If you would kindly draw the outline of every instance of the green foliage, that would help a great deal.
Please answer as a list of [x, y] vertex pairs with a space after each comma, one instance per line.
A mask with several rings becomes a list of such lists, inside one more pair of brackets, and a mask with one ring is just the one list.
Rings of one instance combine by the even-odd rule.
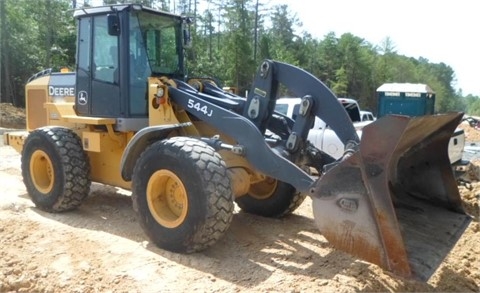
[[466, 110], [467, 115], [480, 116], [480, 97], [469, 94], [464, 98], [464, 102]]
[[[255, 70], [263, 59], [272, 59], [296, 65], [308, 71], [321, 80], [339, 96], [346, 96], [358, 99], [362, 107], [376, 111], [376, 89], [385, 82], [427, 83], [436, 93], [436, 112], [465, 111], [473, 115], [480, 115], [480, 98], [471, 96], [463, 97], [462, 93], [454, 91], [455, 73], [451, 67], [443, 63], [432, 63], [426, 58], [413, 58], [399, 55], [396, 51], [394, 42], [387, 36], [378, 47], [349, 32], [338, 37], [332, 31], [319, 40], [314, 38], [306, 32], [301, 32], [301, 24], [296, 15], [292, 15], [287, 5], [269, 7], [263, 0], [178, 0], [174, 1], [158, 0], [103, 0], [104, 4], [137, 3], [154, 8], [194, 16], [194, 21], [191, 32], [194, 46], [186, 51], [188, 75], [217, 78], [225, 85], [236, 86], [242, 91], [249, 89]], [[18, 105], [23, 105], [24, 85], [29, 76], [46, 68], [74, 67], [76, 45], [75, 26], [71, 9], [74, 2], [87, 4], [92, 1], [52, 0], [33, 1], [29, 0], [0, 0], [0, 64], [0, 102], [13, 102]]]
[[269, 45], [271, 58], [277, 60], [295, 65], [299, 65], [297, 52], [298, 43], [295, 42], [296, 38], [294, 31], [294, 24], [297, 23], [296, 18], [290, 18], [287, 5], [275, 6], [271, 18], [272, 26], [267, 34], [270, 40]]
[[73, 19], [67, 12], [70, 8], [70, 0], [46, 0], [42, 1], [16, 0], [3, 0], [5, 8], [6, 27], [1, 27], [2, 33], [1, 53], [3, 54], [1, 67], [2, 71], [2, 83], [5, 87], [1, 93], [2, 101], [11, 102], [16, 105], [23, 105], [24, 85], [29, 76], [45, 68], [58, 68], [62, 66], [68, 66], [73, 68], [75, 52], [75, 31]]
[[342, 66], [341, 68], [336, 71], [336, 81], [332, 82], [332, 89], [335, 94], [340, 97], [347, 97], [348, 95], [348, 78], [347, 73], [344, 67]]
[[324, 82], [327, 86], [332, 87], [335, 81], [335, 77], [338, 69], [341, 68], [341, 58], [340, 53], [338, 49], [338, 40], [334, 32], [329, 32], [320, 43], [318, 47], [318, 53], [319, 67], [315, 73], [316, 76]]
[[226, 7], [225, 22], [226, 31], [225, 34], [225, 49], [220, 52], [223, 62], [222, 66], [228, 78], [225, 83], [236, 87], [242, 92], [248, 89], [247, 84], [251, 82], [254, 70], [252, 44], [252, 22], [253, 14], [246, 8], [249, 1], [241, 0], [230, 0]]

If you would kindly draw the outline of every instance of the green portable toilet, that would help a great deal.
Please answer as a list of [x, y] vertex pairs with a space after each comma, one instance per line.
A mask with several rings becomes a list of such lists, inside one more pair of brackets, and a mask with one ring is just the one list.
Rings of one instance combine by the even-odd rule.
[[411, 116], [418, 116], [434, 114], [435, 93], [427, 84], [401, 83], [386, 83], [377, 88], [378, 102], [377, 118], [390, 114], [395, 114]]

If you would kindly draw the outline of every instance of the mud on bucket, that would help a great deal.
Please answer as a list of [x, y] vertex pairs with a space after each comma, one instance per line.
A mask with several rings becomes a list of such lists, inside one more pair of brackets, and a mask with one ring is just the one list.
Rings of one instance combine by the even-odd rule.
[[313, 197], [313, 210], [315, 221], [322, 234], [338, 249], [345, 251], [403, 277], [427, 281], [456, 243], [472, 219], [465, 214], [456, 182], [448, 156], [448, 145], [449, 141], [462, 116], [461, 112], [412, 118], [404, 116], [386, 116], [363, 128], [360, 150], [325, 173], [318, 182]]

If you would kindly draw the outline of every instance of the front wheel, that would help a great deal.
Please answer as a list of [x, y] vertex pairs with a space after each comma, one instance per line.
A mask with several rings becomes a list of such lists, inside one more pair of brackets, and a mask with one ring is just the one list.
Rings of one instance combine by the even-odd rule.
[[203, 142], [196, 139], [184, 137], [176, 137], [157, 142], [153, 144], [144, 151], [136, 163], [132, 178], [132, 192], [133, 204], [145, 232], [154, 243], [161, 248], [176, 252], [193, 252], [202, 250], [214, 244], [223, 235], [230, 225], [233, 215], [233, 195], [225, 163], [215, 150]]

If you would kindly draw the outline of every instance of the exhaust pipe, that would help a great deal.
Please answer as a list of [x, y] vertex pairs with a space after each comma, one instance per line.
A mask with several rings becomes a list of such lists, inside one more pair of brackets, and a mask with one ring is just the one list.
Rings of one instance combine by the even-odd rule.
[[464, 211], [452, 168], [448, 156], [448, 146], [449, 140], [462, 117], [462, 113], [452, 113], [411, 118], [406, 116], [386, 116], [363, 128], [360, 149], [321, 176], [313, 193], [313, 210], [315, 221], [322, 234], [338, 249], [345, 251], [405, 278], [427, 281], [436, 270], [464, 232], [472, 219]]

